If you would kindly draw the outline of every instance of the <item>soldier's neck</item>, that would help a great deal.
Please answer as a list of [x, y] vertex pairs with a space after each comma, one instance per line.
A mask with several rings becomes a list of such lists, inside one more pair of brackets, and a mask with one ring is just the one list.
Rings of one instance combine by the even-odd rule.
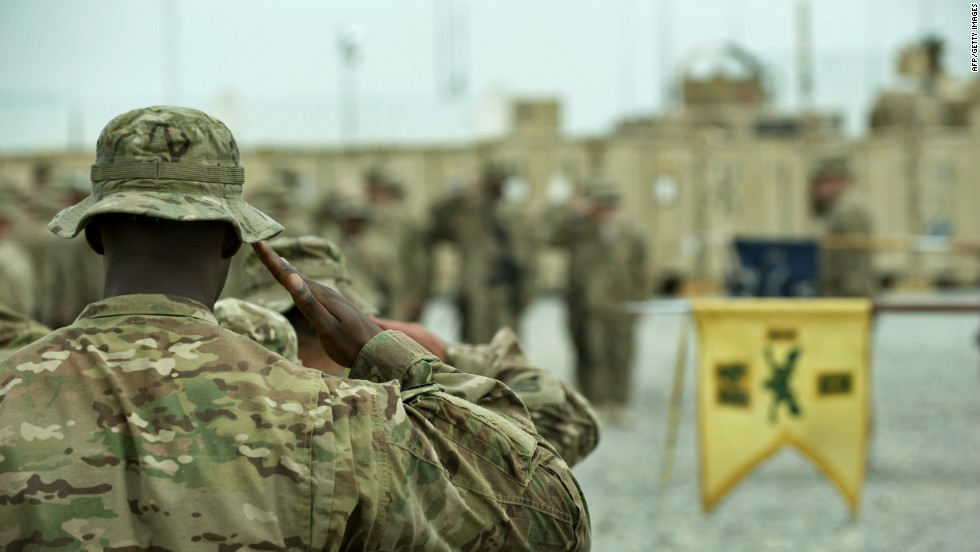
[[189, 258], [178, 264], [159, 259], [133, 258], [118, 260], [107, 256], [105, 260], [105, 276], [104, 297], [108, 298], [117, 296], [135, 294], [162, 294], [178, 296], [198, 301], [212, 310], [223, 287], [227, 274], [227, 267], [221, 270], [209, 263], [194, 263]]

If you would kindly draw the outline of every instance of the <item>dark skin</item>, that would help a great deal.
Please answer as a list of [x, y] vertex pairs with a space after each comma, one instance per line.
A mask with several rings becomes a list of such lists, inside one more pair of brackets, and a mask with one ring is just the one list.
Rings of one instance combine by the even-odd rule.
[[108, 298], [128, 294], [166, 294], [190, 298], [212, 309], [225, 283], [233, 256], [242, 245], [230, 224], [213, 221], [185, 222], [122, 214], [106, 214], [97, 217], [85, 227], [86, 241], [95, 252], [103, 256], [105, 275], [104, 297]]
[[[99, 215], [87, 225], [85, 232], [87, 241], [93, 250], [104, 257], [106, 279], [104, 294], [106, 298], [129, 294], [169, 294], [193, 299], [212, 309], [224, 285], [233, 256], [242, 244], [229, 224], [214, 221], [180, 222], [121, 214]], [[322, 350], [341, 366], [351, 366], [362, 347], [382, 330], [340, 294], [309, 279], [297, 271], [262, 241], [252, 245], [278, 282], [285, 287], [302, 313], [308, 318], [318, 334]]]

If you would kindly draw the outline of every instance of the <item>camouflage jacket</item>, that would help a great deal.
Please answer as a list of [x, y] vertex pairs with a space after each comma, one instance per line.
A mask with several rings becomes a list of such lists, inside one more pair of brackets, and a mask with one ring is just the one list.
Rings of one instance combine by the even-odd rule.
[[595, 449], [599, 439], [599, 425], [597, 416], [588, 400], [551, 372], [536, 367], [527, 358], [514, 332], [506, 327], [500, 329], [489, 343], [484, 345], [455, 344], [448, 349], [448, 360], [452, 365], [465, 372], [493, 378], [505, 383], [520, 397], [527, 407], [538, 433], [553, 445], [571, 467]]
[[75, 323], [52, 333], [0, 363], [0, 541], [12, 550], [35, 544], [61, 550], [586, 550], [590, 539], [589, 518], [581, 492], [567, 465], [534, 431], [526, 409], [512, 391], [495, 380], [461, 373], [442, 363], [403, 334], [383, 331], [364, 346], [352, 368], [352, 379], [336, 378], [292, 364], [244, 337], [219, 327], [210, 311], [192, 300], [162, 295], [134, 295], [111, 298], [88, 306]]
[[569, 255], [568, 276], [568, 294], [571, 308], [583, 308], [593, 312], [603, 311], [620, 313], [624, 302], [642, 299], [646, 292], [646, 279], [645, 272], [646, 252], [644, 243], [638, 232], [628, 224], [622, 223], [603, 227], [568, 209], [560, 208], [545, 215], [549, 229], [548, 240], [550, 244], [567, 250]]

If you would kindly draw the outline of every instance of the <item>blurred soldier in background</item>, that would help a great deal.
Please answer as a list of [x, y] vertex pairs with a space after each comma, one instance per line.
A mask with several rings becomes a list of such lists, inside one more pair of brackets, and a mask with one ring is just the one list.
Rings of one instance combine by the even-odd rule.
[[577, 357], [577, 375], [580, 387], [587, 398], [599, 409], [608, 409], [610, 416], [617, 417], [628, 399], [633, 356], [635, 315], [625, 312], [623, 302], [642, 299], [646, 292], [645, 263], [645, 246], [639, 234], [620, 220], [620, 194], [616, 188], [599, 179], [587, 184], [583, 196], [551, 214], [551, 244], [568, 250], [569, 258], [567, 300], [569, 326]]
[[19, 349], [49, 334], [51, 329], [30, 319], [26, 315], [12, 310], [0, 303], [0, 362]]
[[828, 157], [819, 160], [814, 166], [810, 175], [810, 187], [812, 208], [820, 221], [824, 238], [821, 244], [819, 267], [819, 294], [826, 297], [871, 297], [876, 293], [877, 283], [872, 264], [872, 251], [869, 239], [873, 231], [870, 213], [865, 207], [856, 202], [851, 191], [852, 173], [849, 161], [842, 157]]
[[[35, 258], [37, 279], [37, 295], [35, 319], [55, 329], [69, 325], [87, 305], [101, 299], [103, 290], [103, 266], [100, 258], [93, 255], [85, 243], [79, 240], [63, 240], [45, 231]], [[48, 192], [59, 210], [75, 205], [88, 195], [89, 179], [81, 172], [54, 178]]]
[[499, 328], [506, 326], [516, 328], [520, 313], [533, 296], [533, 280], [534, 256], [537, 244], [528, 219], [519, 206], [503, 201], [504, 185], [513, 174], [512, 170], [497, 160], [485, 164], [478, 186], [465, 189], [433, 204], [431, 219], [430, 246], [440, 241], [447, 241], [456, 245], [460, 258], [460, 277], [457, 301], [462, 320], [462, 340], [471, 343], [484, 343], [489, 341]]
[[387, 273], [400, 271], [397, 254], [381, 235], [369, 231], [374, 215], [369, 204], [360, 196], [355, 194], [331, 194], [327, 211], [330, 223], [321, 234], [331, 241], [331, 247], [345, 252], [345, 269], [350, 275], [354, 288], [361, 296], [366, 297], [378, 312], [383, 312], [389, 307], [389, 293], [391, 282], [400, 281], [401, 275], [392, 276]]
[[[31, 283], [29, 287], [31, 295], [12, 299], [8, 306], [34, 319], [40, 319], [39, 302], [45, 290], [40, 279], [49, 244], [56, 240], [45, 227], [52, 216], [63, 207], [50, 191], [51, 175], [51, 166], [45, 162], [37, 162], [33, 167], [29, 187], [25, 190], [14, 187], [5, 190], [1, 209], [5, 208], [8, 226], [6, 239], [15, 244], [16, 248], [26, 254], [28, 260]], [[11, 259], [0, 259], [0, 265], [17, 266], [22, 263], [16, 259], [22, 258], [15, 252], [11, 252]], [[14, 285], [20, 289], [19, 293], [26, 293], [25, 283]], [[14, 247], [10, 244], [6, 247]]]
[[278, 166], [272, 169], [272, 178], [263, 187], [249, 195], [249, 201], [281, 223], [289, 235], [297, 236], [307, 234], [312, 231], [311, 222], [311, 212], [306, 206], [309, 202], [303, 201], [304, 189], [299, 175], [296, 170], [282, 166]]
[[12, 311], [30, 316], [34, 313], [35, 301], [35, 272], [28, 252], [16, 239], [18, 219], [17, 206], [8, 198], [13, 198], [15, 193], [12, 187], [6, 185], [0, 190], [3, 200], [0, 204], [0, 306], [5, 306]]
[[[489, 343], [478, 345], [448, 345], [419, 324], [373, 318], [381, 328], [404, 332], [445, 362], [464, 372], [492, 378], [507, 384], [524, 402], [539, 434], [554, 446], [568, 464], [572, 466], [593, 450], [598, 443], [599, 433], [597, 417], [588, 401], [553, 373], [534, 366], [527, 358], [514, 332], [509, 328], [500, 328]], [[339, 365], [325, 354], [310, 323], [299, 311], [286, 291], [268, 272], [256, 254], [248, 257], [245, 264], [245, 301], [240, 301], [240, 306], [253, 303], [281, 313], [294, 325], [299, 342], [299, 356], [303, 365], [344, 377], [350, 369]], [[297, 238], [278, 238], [269, 243], [277, 253], [310, 278], [340, 292], [365, 313], [376, 314], [372, 304], [355, 291], [357, 282], [352, 280], [347, 268], [344, 254], [330, 241], [312, 236]], [[269, 340], [260, 332], [253, 332], [246, 324], [238, 323], [241, 333], [261, 343]], [[216, 314], [221, 322], [218, 308], [224, 300], [216, 304]]]
[[383, 292], [383, 306], [380, 310], [381, 316], [398, 320], [418, 320], [428, 291], [431, 273], [431, 260], [425, 240], [426, 229], [408, 211], [404, 200], [405, 190], [403, 185], [379, 167], [373, 167], [365, 173], [364, 180], [366, 197], [371, 206], [371, 218], [362, 241], [376, 244], [365, 248], [365, 254], [372, 257], [369, 262]]

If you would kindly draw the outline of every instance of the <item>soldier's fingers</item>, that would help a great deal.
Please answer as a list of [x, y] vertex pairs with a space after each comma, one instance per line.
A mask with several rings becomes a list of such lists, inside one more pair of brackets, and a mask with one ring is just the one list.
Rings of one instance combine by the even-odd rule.
[[322, 284], [302, 274], [300, 274], [307, 285], [315, 297], [329, 309], [331, 305], [343, 304], [347, 305], [351, 303], [341, 294], [332, 288]]
[[337, 320], [313, 293], [307, 283], [307, 279], [295, 271], [286, 276], [284, 284], [294, 303], [303, 315], [308, 318], [321, 337], [330, 334], [336, 330]]
[[286, 286], [287, 279], [290, 274], [298, 273], [295, 269], [279, 256], [275, 252], [265, 241], [260, 241], [253, 244], [253, 249], [266, 267], [274, 277], [281, 285]]

